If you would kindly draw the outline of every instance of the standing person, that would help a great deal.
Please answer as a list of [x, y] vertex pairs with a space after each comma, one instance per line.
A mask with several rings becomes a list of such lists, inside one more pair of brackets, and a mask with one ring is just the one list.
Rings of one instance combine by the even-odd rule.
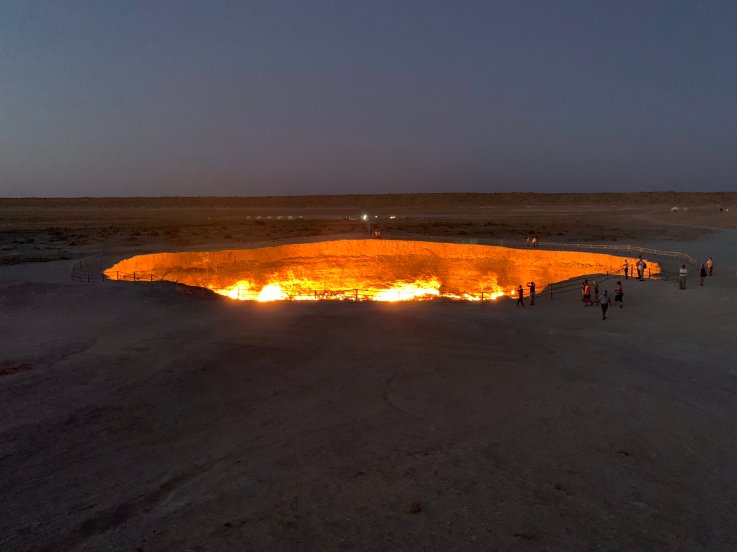
[[614, 289], [615, 298], [614, 299], [615, 303], [619, 303], [620, 310], [623, 306], [623, 287], [621, 281], [618, 281], [617, 284]]
[[533, 280], [532, 282], [528, 282], [527, 285], [529, 289], [530, 305], [534, 305], [535, 296], [536, 290], [536, 286]]
[[624, 273], [625, 279], [628, 279], [629, 265], [628, 261], [629, 260], [625, 259], [624, 264]]
[[641, 264], [642, 262], [641, 255], [636, 262], [637, 278], [639, 280], [641, 280]]
[[704, 286], [704, 282], [706, 277], [707, 277], [707, 271], [706, 267], [703, 263], [700, 272], [700, 286]]
[[685, 290], [686, 288], [686, 281], [688, 273], [688, 271], [685, 264], [682, 264], [681, 268], [680, 268], [678, 273], [679, 279], [679, 289], [681, 289]]
[[517, 291], [518, 298], [517, 301], [516, 306], [520, 306], [524, 307], [523, 294], [523, 288], [521, 284], [520, 284]]
[[586, 288], [588, 284], [588, 280], [586, 279], [584, 279], [582, 283], [581, 291], [582, 293], [582, 300], [585, 304], [586, 302]]
[[585, 280], [585, 282], [583, 290], [583, 296], [584, 306], [588, 306], [593, 305], [592, 301], [591, 300], [591, 287], [589, 284], [587, 280]]
[[599, 286], [596, 280], [592, 280], [593, 285], [594, 297], [594, 301], [598, 306], [599, 302]]
[[608, 295], [608, 294], [607, 290], [604, 290], [602, 298], [600, 304], [602, 312], [602, 320], [606, 320], [606, 313], [611, 303], [611, 299]]
[[713, 276], [713, 271], [714, 263], [712, 258], [710, 257], [706, 262], [706, 269], [708, 270], [708, 274], [709, 276]]

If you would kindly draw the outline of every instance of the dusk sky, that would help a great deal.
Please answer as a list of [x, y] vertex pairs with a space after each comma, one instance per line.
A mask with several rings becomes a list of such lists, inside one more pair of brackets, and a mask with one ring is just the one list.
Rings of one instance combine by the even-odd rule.
[[477, 191], [737, 191], [737, 1], [612, 2], [372, 1], [100, 1], [94, 2], [6, 0], [0, 2], [0, 196], [255, 195]]

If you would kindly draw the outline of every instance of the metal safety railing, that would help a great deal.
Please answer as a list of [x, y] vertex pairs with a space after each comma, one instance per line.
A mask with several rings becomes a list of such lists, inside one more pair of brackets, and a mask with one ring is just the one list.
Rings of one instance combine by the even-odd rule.
[[576, 249], [599, 250], [607, 250], [617, 252], [637, 253], [639, 255], [649, 255], [659, 257], [676, 258], [681, 260], [692, 268], [694, 268], [698, 265], [698, 261], [692, 257], [684, 253], [675, 251], [661, 250], [626, 244], [577, 244], [549, 242], [545, 242], [545, 247], [550, 247], [559, 248], [568, 247]]
[[[385, 297], [388, 290], [362, 289], [358, 288], [348, 289], [328, 289], [299, 288], [281, 292], [280, 300], [297, 301], [306, 299], [319, 301], [336, 300], [360, 302], [365, 301], [374, 301], [380, 293]], [[166, 274], [160, 275], [148, 272], [137, 271], [130, 273], [117, 272], [115, 278], [108, 278], [103, 275], [98, 276], [96, 281], [122, 281], [140, 284], [166, 283], [173, 286], [177, 293], [188, 295], [198, 295], [219, 294], [211, 288], [184, 283], [167, 278]], [[483, 303], [507, 299], [516, 299], [517, 295], [513, 293], [500, 295], [497, 290], [484, 290], [443, 292], [422, 294], [413, 298], [422, 301], [449, 302], [476, 302]], [[536, 290], [536, 298], [549, 298], [579, 290], [584, 278], [601, 283], [616, 277], [623, 277], [623, 273], [609, 272], [608, 273], [583, 275], [563, 282], [552, 283]], [[252, 292], [248, 293], [237, 290], [231, 298], [241, 300], [257, 300], [258, 294]], [[77, 275], [73, 278], [78, 281], [88, 281], [82, 276]], [[523, 290], [523, 296], [528, 299], [530, 290]], [[645, 278], [655, 277], [648, 271]], [[401, 292], [397, 292], [397, 299], [401, 298]]]

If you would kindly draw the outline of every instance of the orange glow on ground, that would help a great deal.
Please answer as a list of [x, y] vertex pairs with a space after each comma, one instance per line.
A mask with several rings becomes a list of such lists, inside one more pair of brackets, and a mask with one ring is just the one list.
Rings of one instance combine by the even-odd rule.
[[[397, 240], [340, 240], [335, 241], [289, 245], [256, 249], [148, 254], [126, 259], [104, 271], [109, 279], [134, 280], [161, 279], [209, 289], [232, 299], [260, 301], [332, 299], [390, 301], [429, 300], [440, 297], [471, 301], [490, 299], [514, 295], [518, 285], [522, 284], [527, 295], [526, 282], [535, 281], [538, 294], [551, 283], [590, 274], [622, 271], [623, 257], [597, 253], [508, 248], [492, 246]], [[647, 260], [652, 274], [659, 272], [659, 265]]]

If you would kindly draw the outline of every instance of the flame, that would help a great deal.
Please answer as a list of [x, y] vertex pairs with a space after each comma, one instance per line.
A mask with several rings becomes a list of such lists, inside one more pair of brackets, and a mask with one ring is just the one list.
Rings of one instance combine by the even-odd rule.
[[396, 282], [392, 287], [380, 291], [374, 295], [373, 299], [377, 301], [402, 301], [433, 298], [440, 296], [440, 283], [436, 277], [426, 279], [419, 279], [412, 282]]
[[280, 284], [269, 284], [264, 286], [256, 298], [256, 301], [260, 302], [264, 302], [282, 300], [287, 299], [288, 295], [283, 291]]
[[[315, 282], [295, 279], [269, 283], [258, 290], [252, 282], [245, 280], [239, 280], [236, 284], [223, 288], [209, 287], [212, 291], [235, 300], [254, 300], [260, 302], [265, 302], [283, 300], [309, 300], [332, 299], [355, 300], [367, 299], [385, 302], [434, 299], [440, 296], [440, 282], [436, 277], [418, 279], [410, 282], [398, 281], [386, 288], [343, 290], [345, 291], [319, 290], [315, 288]], [[477, 298], [465, 293], [465, 296], [459, 295], [457, 299], [480, 300], [480, 296]], [[447, 297], [453, 297], [453, 294], [446, 294]]]
[[234, 284], [225, 288], [212, 290], [217, 293], [236, 300], [255, 299], [256, 296], [252, 296], [253, 292], [251, 291], [252, 283], [246, 280], [239, 280]]
[[[286, 300], [313, 301], [326, 299], [356, 301], [370, 300], [386, 302], [432, 300], [440, 297], [466, 301], [496, 300], [506, 296], [515, 297], [521, 283], [527, 295], [526, 282], [536, 281], [538, 294], [550, 283], [590, 274], [620, 271], [624, 257], [596, 253], [508, 248], [493, 246], [390, 240], [341, 240], [278, 246], [258, 249], [148, 254], [125, 259], [105, 271], [107, 278], [125, 280], [168, 280], [209, 289], [233, 300], [264, 302]], [[660, 269], [656, 263], [648, 261], [651, 271], [656, 274]]]

